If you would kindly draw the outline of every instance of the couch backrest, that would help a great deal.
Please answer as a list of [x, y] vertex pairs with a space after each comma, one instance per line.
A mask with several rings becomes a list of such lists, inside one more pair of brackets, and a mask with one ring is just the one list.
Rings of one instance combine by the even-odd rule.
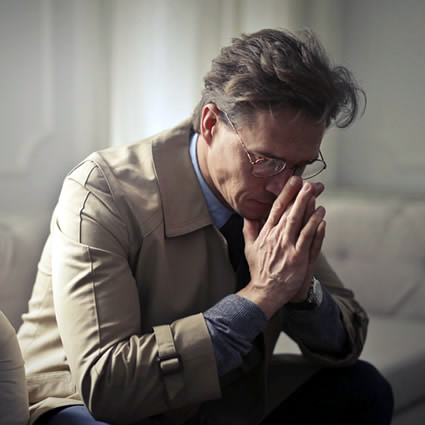
[[[370, 313], [395, 314], [402, 316], [425, 318], [425, 200], [407, 199], [397, 196], [377, 196], [347, 193], [329, 192], [320, 199], [327, 209], [327, 232], [324, 245], [324, 251], [329, 261], [347, 286], [353, 289], [357, 297]], [[21, 322], [21, 314], [26, 311], [34, 280], [41, 251], [48, 232], [50, 213], [32, 215], [0, 216], [0, 307], [16, 330]]]
[[32, 289], [42, 248], [48, 232], [50, 213], [43, 214], [13, 215], [1, 215], [0, 220], [0, 309], [6, 316], [15, 329], [19, 327], [21, 320], [21, 316], [27, 309], [28, 302]]
[[411, 199], [401, 196], [367, 195], [348, 193], [331, 193], [323, 196], [322, 202], [327, 209], [327, 232], [323, 250], [329, 261], [346, 285], [354, 290], [356, 296], [369, 312], [407, 317], [425, 318], [425, 199]]

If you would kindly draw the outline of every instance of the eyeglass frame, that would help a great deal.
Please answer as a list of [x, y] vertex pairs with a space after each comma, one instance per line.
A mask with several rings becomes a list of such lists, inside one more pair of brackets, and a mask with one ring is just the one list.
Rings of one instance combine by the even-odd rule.
[[[258, 156], [248, 150], [240, 135], [235, 126], [231, 120], [226, 112], [222, 111], [226, 118], [230, 124], [233, 130], [238, 137], [239, 141], [243, 148], [246, 154], [251, 165], [251, 173], [254, 177], [261, 178], [265, 178], [274, 176], [282, 172], [286, 169], [290, 170], [294, 169], [293, 175], [296, 175], [297, 168], [302, 167], [300, 164], [294, 167], [288, 167], [286, 161], [282, 159], [278, 158], [273, 158], [264, 156], [255, 158], [255, 162], [252, 158]], [[255, 165], [265, 160], [269, 160], [276, 161], [282, 163], [282, 168], [278, 171], [270, 175], [266, 176], [261, 176], [254, 174]], [[323, 164], [323, 168], [318, 172], [308, 177], [301, 177], [305, 180], [311, 179], [319, 174], [324, 171], [327, 167], [327, 163], [326, 163], [320, 150], [319, 151], [319, 157], [303, 166], [309, 165], [310, 165], [317, 161], [321, 162]]]

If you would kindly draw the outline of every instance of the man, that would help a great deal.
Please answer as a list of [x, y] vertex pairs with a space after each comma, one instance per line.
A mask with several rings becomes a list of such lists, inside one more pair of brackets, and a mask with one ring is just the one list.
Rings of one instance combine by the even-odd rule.
[[[298, 37], [285, 31], [266, 30], [236, 39], [213, 62], [201, 100], [190, 121], [135, 145], [114, 148], [93, 154], [67, 175], [52, 221], [51, 234], [44, 249], [35, 286], [19, 337], [27, 368], [32, 424], [177, 424], [358, 423], [389, 424], [393, 403], [390, 387], [373, 367], [358, 360], [366, 336], [367, 316], [319, 253], [325, 234], [324, 208], [315, 205], [324, 185], [305, 181], [327, 167], [319, 149], [325, 131], [333, 121], [343, 127], [351, 123], [357, 114], [360, 90], [345, 67], [332, 67], [316, 38], [307, 30]], [[299, 343], [305, 357], [273, 357], [274, 343], [282, 330]]]

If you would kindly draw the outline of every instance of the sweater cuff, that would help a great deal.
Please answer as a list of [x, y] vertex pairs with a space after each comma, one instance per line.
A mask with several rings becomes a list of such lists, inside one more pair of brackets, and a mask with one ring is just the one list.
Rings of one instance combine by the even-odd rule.
[[348, 338], [343, 323], [340, 311], [336, 303], [326, 288], [322, 284], [323, 298], [322, 302], [318, 308], [312, 311], [299, 311], [283, 307], [284, 315], [284, 323], [283, 327], [286, 333], [294, 340], [302, 343], [312, 350], [317, 352], [338, 355], [344, 354], [346, 350]]
[[258, 334], [266, 328], [268, 321], [264, 313], [257, 305], [246, 299], [235, 294], [231, 294], [223, 299], [204, 313], [204, 317], [209, 331], [214, 348], [217, 364], [218, 371], [220, 376], [241, 365], [243, 360], [243, 356], [247, 355], [252, 349], [252, 342]]

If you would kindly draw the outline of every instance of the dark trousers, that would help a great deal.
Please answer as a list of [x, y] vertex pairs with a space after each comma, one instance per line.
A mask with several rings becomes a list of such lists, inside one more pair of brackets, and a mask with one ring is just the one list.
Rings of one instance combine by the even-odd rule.
[[314, 375], [303, 385], [291, 395], [263, 421], [261, 425], [335, 425], [390, 425], [392, 417], [394, 405], [392, 388], [386, 379], [379, 373], [375, 367], [365, 361], [357, 361], [354, 365], [342, 368], [326, 368], [321, 370]]
[[[319, 371], [291, 395], [262, 422], [261, 425], [331, 425], [335, 424], [354, 425], [390, 425], [393, 411], [393, 393], [390, 385], [380, 373], [369, 363], [361, 361], [351, 366], [342, 368], [326, 368]], [[72, 406], [48, 413], [39, 419], [35, 425], [109, 425], [104, 422], [96, 421], [84, 406]]]

